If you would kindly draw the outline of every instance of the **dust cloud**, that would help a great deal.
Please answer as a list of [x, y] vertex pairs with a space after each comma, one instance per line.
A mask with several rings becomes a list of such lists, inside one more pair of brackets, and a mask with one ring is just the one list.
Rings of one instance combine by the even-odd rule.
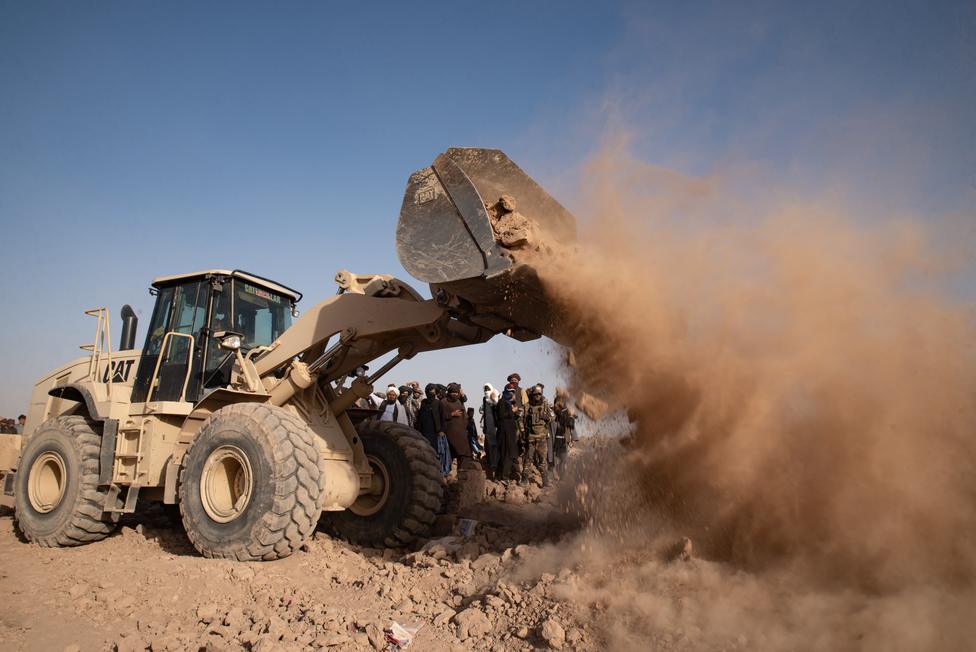
[[[582, 176], [579, 245], [576, 255], [547, 256], [535, 262], [546, 290], [565, 315], [560, 340], [575, 351], [574, 391], [594, 394], [627, 411], [637, 428], [629, 440], [596, 446], [580, 463], [574, 499], [592, 526], [556, 556], [580, 569], [576, 598], [609, 614], [609, 644], [617, 649], [640, 648], [650, 635], [659, 647], [767, 649], [971, 649], [976, 632], [976, 332], [972, 304], [958, 288], [973, 279], [973, 234], [956, 220], [864, 218], [822, 199], [741, 197], [724, 177], [692, 178], [640, 162], [621, 147], [610, 147], [590, 162]], [[692, 563], [663, 563], [661, 549], [678, 535], [692, 538], [697, 558]]]

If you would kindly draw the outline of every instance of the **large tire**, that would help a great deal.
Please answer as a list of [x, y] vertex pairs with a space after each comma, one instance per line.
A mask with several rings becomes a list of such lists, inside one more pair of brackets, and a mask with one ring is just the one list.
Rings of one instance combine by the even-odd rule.
[[367, 457], [379, 483], [374, 485], [375, 491], [360, 496], [350, 508], [341, 512], [326, 512], [323, 516], [323, 526], [339, 536], [359, 545], [399, 547], [412, 543], [416, 538], [426, 536], [441, 506], [443, 490], [434, 451], [424, 437], [413, 429], [398, 423], [370, 420], [359, 424], [358, 429]]
[[28, 540], [44, 547], [76, 546], [104, 539], [115, 529], [115, 525], [103, 515], [103, 507], [107, 490], [98, 487], [101, 434], [96, 431], [97, 425], [82, 416], [60, 416], [44, 422], [27, 441], [23, 449], [15, 483], [15, 512], [18, 526]]
[[313, 532], [321, 514], [320, 497], [322, 473], [320, 455], [313, 434], [302, 420], [283, 408], [255, 403], [243, 403], [224, 407], [209, 417], [189, 447], [180, 472], [179, 493], [180, 514], [188, 537], [198, 551], [206, 557], [235, 559], [243, 561], [272, 560], [286, 557], [299, 549]]

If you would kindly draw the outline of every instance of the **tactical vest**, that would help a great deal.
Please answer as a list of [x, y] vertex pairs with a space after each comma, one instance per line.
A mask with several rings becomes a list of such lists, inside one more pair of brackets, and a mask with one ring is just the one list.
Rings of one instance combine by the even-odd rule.
[[530, 440], [535, 440], [547, 438], [549, 434], [549, 425], [546, 421], [546, 417], [549, 411], [544, 403], [539, 405], [531, 405], [527, 406], [529, 425], [530, 423], [530, 430], [528, 434]]

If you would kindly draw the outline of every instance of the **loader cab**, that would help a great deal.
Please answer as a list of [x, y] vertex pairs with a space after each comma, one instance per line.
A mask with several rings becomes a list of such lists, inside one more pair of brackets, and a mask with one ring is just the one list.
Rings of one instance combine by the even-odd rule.
[[131, 402], [180, 401], [196, 402], [211, 389], [228, 386], [234, 361], [234, 353], [220, 349], [213, 333], [221, 331], [235, 331], [243, 334], [242, 352], [246, 353], [257, 346], [269, 345], [290, 327], [295, 305], [301, 298], [301, 293], [253, 274], [241, 271], [213, 270], [191, 274], [156, 278], [150, 289], [156, 300], [133, 387]]

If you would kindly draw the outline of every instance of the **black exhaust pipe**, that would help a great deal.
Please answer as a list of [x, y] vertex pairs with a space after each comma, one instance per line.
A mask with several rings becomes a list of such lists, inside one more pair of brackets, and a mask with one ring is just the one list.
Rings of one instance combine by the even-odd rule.
[[129, 304], [125, 304], [121, 310], [121, 315], [123, 323], [119, 347], [119, 351], [132, 350], [134, 347], [138, 319], [134, 311]]

